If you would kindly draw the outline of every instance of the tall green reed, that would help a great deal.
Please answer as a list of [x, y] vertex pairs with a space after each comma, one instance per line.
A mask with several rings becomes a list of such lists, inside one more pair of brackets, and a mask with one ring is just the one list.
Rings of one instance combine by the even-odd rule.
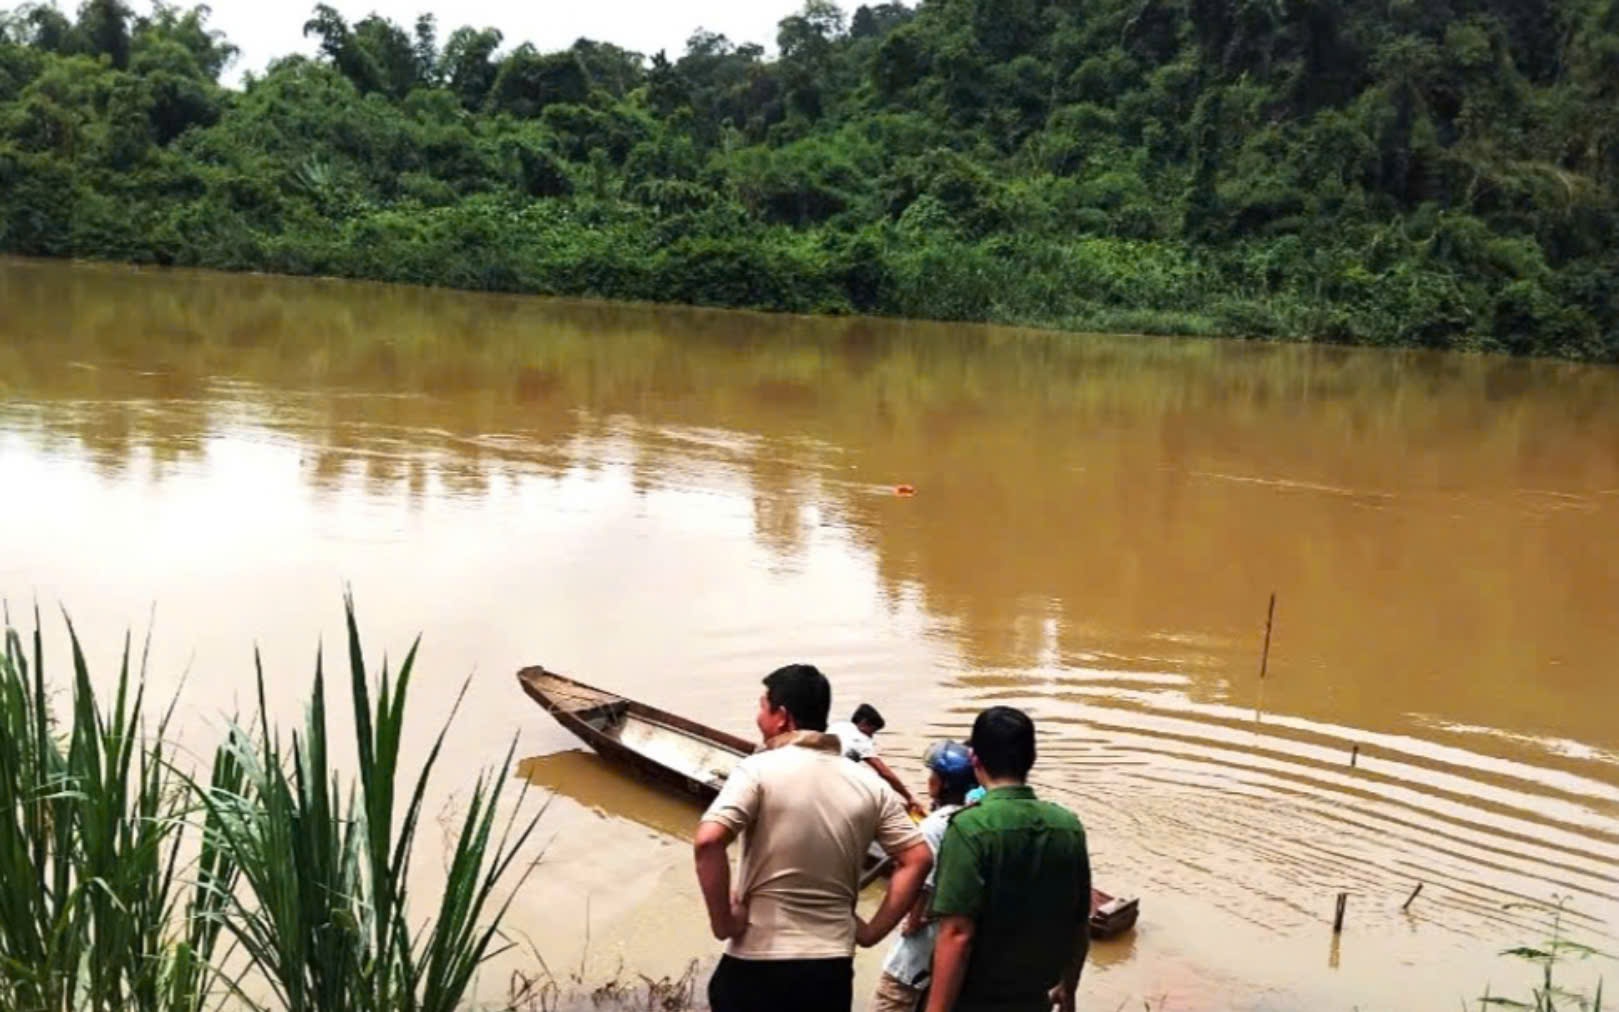
[[450, 855], [444, 893], [412, 903], [408, 893], [412, 856], [428, 788], [454, 709], [401, 795], [405, 716], [416, 645], [393, 677], [385, 664], [374, 690], [365, 665], [352, 600], [346, 600], [350, 692], [354, 705], [357, 785], [332, 762], [324, 665], [319, 657], [303, 728], [286, 739], [267, 716], [262, 665], [257, 666], [259, 714], [248, 727], [233, 722], [212, 758], [205, 782], [177, 769], [169, 736], [172, 701], [149, 734], [143, 725], [145, 652], [135, 672], [127, 637], [112, 703], [99, 701], [76, 632], [68, 622], [73, 661], [72, 704], [59, 722], [49, 697], [38, 613], [30, 645], [6, 622], [5, 651], [0, 657], [0, 1008], [22, 1012], [194, 1012], [229, 1001], [253, 1008], [248, 991], [270, 990], [274, 1006], [293, 1012], [448, 1012], [464, 1003], [479, 966], [496, 951], [499, 924], [512, 899], [496, 895], [538, 822], [502, 796], [513, 754], [476, 781]]
[[[72, 696], [64, 724], [55, 719], [48, 694], [38, 612], [30, 652], [6, 616], [5, 647], [0, 659], [0, 1006], [20, 1012], [133, 1009], [142, 1012], [192, 1012], [207, 1003], [219, 983], [213, 968], [218, 934], [208, 929], [208, 913], [234, 884], [234, 865], [215, 856], [190, 869], [181, 851], [191, 802], [186, 783], [171, 764], [167, 732], [174, 707], [165, 710], [149, 734], [144, 725], [144, 665], [132, 676], [130, 641], [126, 638], [113, 701], [105, 707], [97, 697], [75, 629], [68, 623], [72, 657]], [[215, 781], [230, 786], [230, 769], [215, 767]]]
[[263, 669], [258, 669], [260, 720], [256, 736], [234, 728], [229, 745], [245, 773], [245, 790], [209, 790], [203, 794], [212, 824], [211, 840], [242, 869], [244, 884], [223, 923], [288, 1012], [448, 1012], [461, 1004], [479, 966], [489, 957], [511, 897], [497, 903], [494, 894], [534, 830], [539, 814], [520, 822], [518, 804], [501, 820], [502, 792], [510, 777], [511, 747], [495, 774], [478, 777], [453, 848], [435, 915], [414, 932], [407, 917], [409, 875], [427, 787], [461, 696], [415, 773], [408, 795], [400, 795], [405, 710], [418, 647], [414, 643], [394, 679], [385, 662], [373, 697], [351, 599], [346, 604], [350, 691], [353, 699], [358, 787], [344, 791], [331, 757], [324, 660], [319, 655], [304, 730], [285, 739], [265, 718]]

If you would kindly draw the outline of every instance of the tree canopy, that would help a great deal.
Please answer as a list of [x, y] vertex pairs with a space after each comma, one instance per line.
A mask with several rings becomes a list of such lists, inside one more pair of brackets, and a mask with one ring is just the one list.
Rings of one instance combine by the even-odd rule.
[[1026, 0], [932, 0], [844, 8], [816, 0], [780, 22], [774, 51], [698, 29], [680, 53], [637, 54], [597, 39], [548, 53], [482, 25], [442, 30], [429, 15], [407, 26], [373, 15], [352, 24], [323, 3], [302, 24], [319, 55], [285, 57], [235, 90], [219, 83], [236, 50], [209, 25], [209, 9], [159, 5], [140, 17], [120, 0], [86, 0], [72, 16], [37, 2], [0, 14], [0, 251], [358, 277], [468, 287], [754, 307], [1491, 350], [1619, 361], [1619, 0]]

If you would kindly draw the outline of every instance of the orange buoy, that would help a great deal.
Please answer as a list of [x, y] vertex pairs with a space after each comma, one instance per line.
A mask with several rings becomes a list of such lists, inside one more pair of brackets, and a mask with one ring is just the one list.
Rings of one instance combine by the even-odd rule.
[[895, 495], [902, 497], [907, 497], [914, 496], [916, 492], [914, 486], [907, 484], [902, 484], [897, 486], [894, 490]]

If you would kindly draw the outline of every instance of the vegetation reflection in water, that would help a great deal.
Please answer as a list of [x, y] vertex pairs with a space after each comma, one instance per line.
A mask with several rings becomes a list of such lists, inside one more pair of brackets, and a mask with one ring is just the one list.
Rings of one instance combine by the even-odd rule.
[[[1453, 725], [1561, 727], [1583, 719], [1562, 688], [1530, 694], [1484, 689], [1534, 663], [1544, 679], [1583, 678], [1619, 649], [1619, 633], [1599, 616], [1619, 592], [1612, 567], [1563, 565], [1586, 554], [1582, 542], [1619, 490], [1619, 444], [1589, 434], [1619, 431], [1619, 376], [1604, 370], [1494, 358], [1103, 338], [1059, 341], [1035, 332], [852, 320], [830, 321], [478, 296], [336, 282], [141, 273], [14, 262], [0, 269], [0, 374], [23, 399], [7, 412], [47, 442], [72, 439], [114, 474], [140, 450], [158, 470], [202, 453], [206, 434], [245, 419], [298, 440], [308, 481], [334, 490], [355, 468], [373, 488], [423, 491], [429, 481], [474, 497], [498, 477], [570, 468], [572, 445], [624, 437], [638, 488], [707, 455], [742, 467], [771, 537], [788, 553], [802, 536], [803, 484], [825, 516], [874, 546], [889, 586], [913, 583], [960, 620], [971, 660], [993, 668], [1026, 651], [1011, 633], [1031, 599], [1062, 600], [1093, 629], [1208, 628], [1202, 585], [1242, 596], [1258, 618], [1271, 589], [1298, 586], [1340, 610], [1299, 615], [1285, 595], [1283, 635], [1303, 664], [1362, 665], [1359, 674], [1424, 667], [1468, 669], [1476, 690], [1457, 700], [1445, 681], [1409, 683], [1403, 710], [1446, 714]], [[1499, 584], [1477, 584], [1456, 568], [1422, 562], [1494, 552], [1489, 523], [1520, 523], [1511, 511], [1561, 519], [1524, 528], [1542, 547], [1500, 559], [1516, 573]], [[1508, 626], [1488, 639], [1366, 636], [1410, 623], [1379, 585], [1399, 580], [1402, 602], [1424, 601], [1436, 630]], [[1173, 653], [1181, 663], [1206, 664], [1210, 643], [1107, 643], [1122, 657]], [[883, 494], [899, 481], [917, 484], [927, 505], [894, 525]], [[1277, 708], [1310, 713], [1314, 687], [1283, 679], [1270, 688]], [[1484, 653], [1539, 650], [1542, 643], [1578, 651], [1556, 666]], [[1577, 739], [1619, 749], [1595, 710]], [[1405, 730], [1368, 695], [1363, 728]], [[1552, 587], [1556, 602], [1526, 602], [1516, 585]], [[1149, 588], [1130, 572], [1179, 575]], [[1513, 701], [1509, 720], [1484, 708], [1499, 698]], [[1455, 509], [1467, 509], [1481, 527], [1450, 522]], [[1070, 525], [1075, 504], [1085, 504], [1082, 537]], [[1161, 511], [1143, 528], [1136, 501]], [[1256, 649], [1246, 634], [1230, 648], [1245, 657]], [[239, 399], [222, 382], [252, 383]], [[986, 515], [1005, 536], [983, 537]]]

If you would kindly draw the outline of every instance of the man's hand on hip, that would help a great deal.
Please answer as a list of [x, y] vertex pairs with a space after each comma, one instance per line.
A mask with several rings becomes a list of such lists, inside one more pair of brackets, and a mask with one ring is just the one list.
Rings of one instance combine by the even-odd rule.
[[1051, 990], [1049, 997], [1055, 1012], [1075, 1012], [1077, 988], [1071, 987], [1064, 982], [1059, 984]]

